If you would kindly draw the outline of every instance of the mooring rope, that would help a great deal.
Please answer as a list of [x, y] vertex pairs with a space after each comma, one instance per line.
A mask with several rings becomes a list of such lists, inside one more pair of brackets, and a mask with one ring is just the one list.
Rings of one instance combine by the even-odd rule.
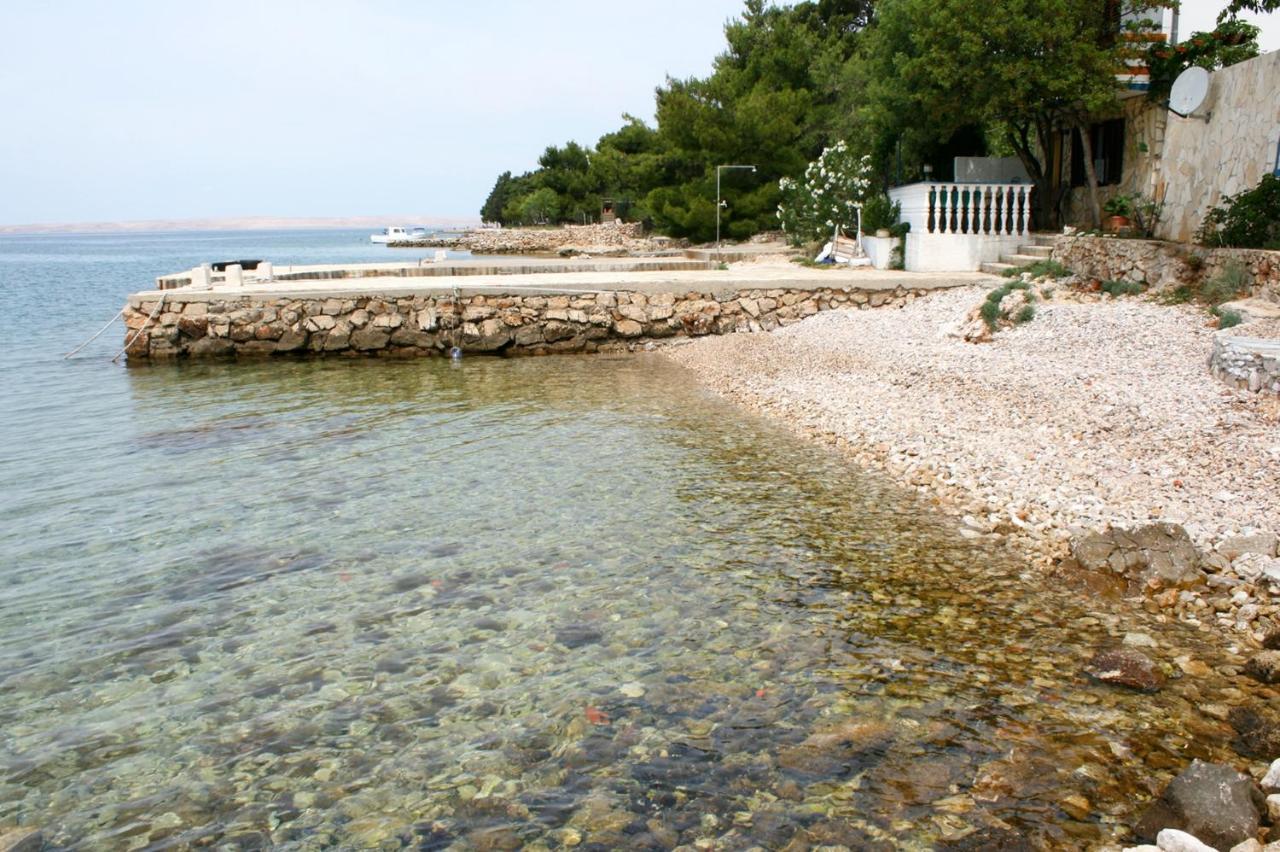
[[133, 343], [150, 324], [153, 319], [157, 316], [164, 303], [165, 294], [161, 293], [160, 297], [155, 307], [144, 323], [126, 341], [124, 348], [112, 358], [112, 363], [116, 362], [128, 349]]
[[69, 359], [84, 348], [103, 333], [118, 319], [123, 315], [125, 308], [122, 308], [112, 319], [97, 332], [81, 344], [64, 355], [64, 360]]

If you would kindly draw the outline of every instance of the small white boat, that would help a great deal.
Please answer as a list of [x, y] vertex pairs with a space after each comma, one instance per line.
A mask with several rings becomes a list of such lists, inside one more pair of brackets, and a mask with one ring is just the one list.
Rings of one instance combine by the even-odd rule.
[[385, 244], [395, 242], [423, 240], [429, 237], [430, 233], [425, 228], [417, 227], [411, 229], [399, 226], [385, 228], [381, 233], [370, 235], [370, 242], [377, 244]]

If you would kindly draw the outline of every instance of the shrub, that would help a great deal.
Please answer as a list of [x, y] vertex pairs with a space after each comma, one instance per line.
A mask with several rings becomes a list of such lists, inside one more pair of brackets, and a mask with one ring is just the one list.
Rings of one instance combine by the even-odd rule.
[[870, 156], [856, 156], [845, 142], [841, 141], [823, 150], [819, 158], [808, 165], [802, 182], [785, 176], [778, 183], [781, 200], [777, 207], [776, 215], [789, 241], [796, 246], [807, 240], [823, 237], [829, 239], [834, 227], [850, 227], [855, 221], [855, 208], [867, 198], [872, 184], [873, 169]]
[[1227, 247], [1280, 249], [1280, 177], [1267, 173], [1256, 187], [1223, 200], [1222, 205], [1212, 208], [1207, 214], [1195, 238], [1204, 245]]
[[879, 229], [890, 229], [899, 222], [901, 211], [901, 207], [899, 203], [892, 202], [886, 193], [880, 192], [872, 195], [864, 202], [862, 210], [862, 233], [874, 234]]
[[1145, 288], [1144, 284], [1138, 282], [1126, 281], [1109, 280], [1101, 283], [1101, 291], [1115, 297], [1141, 294]]
[[1026, 298], [1027, 302], [1013, 318], [1014, 322], [1019, 324], [1028, 321], [1034, 317], [1034, 309], [1031, 304], [1036, 299], [1029, 282], [1022, 280], [1008, 282], [989, 292], [979, 310], [979, 314], [990, 330], [995, 331], [1001, 316], [1000, 305], [1004, 298], [1016, 289], [1026, 291]]
[[1239, 312], [1232, 310], [1222, 310], [1216, 307], [1211, 311], [1219, 318], [1219, 329], [1224, 329], [1234, 327], [1240, 325], [1243, 321], [1243, 317]]
[[1215, 306], [1233, 299], [1249, 290], [1249, 276], [1243, 265], [1237, 262], [1232, 262], [1227, 265], [1220, 274], [1208, 280], [1201, 285], [1199, 294], [1202, 301]]
[[1071, 273], [1067, 268], [1057, 261], [1047, 259], [1034, 262], [1025, 268], [1015, 268], [1003, 271], [1003, 275], [1007, 277], [1019, 276], [1023, 273], [1029, 273], [1033, 279], [1046, 276], [1054, 278], [1062, 278], [1067, 276]]

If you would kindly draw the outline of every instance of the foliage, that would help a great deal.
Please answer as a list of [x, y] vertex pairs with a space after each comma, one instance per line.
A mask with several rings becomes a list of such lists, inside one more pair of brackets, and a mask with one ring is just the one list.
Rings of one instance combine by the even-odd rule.
[[1100, 290], [1114, 297], [1119, 297], [1133, 295], [1137, 295], [1143, 292], [1146, 286], [1142, 283], [1124, 280], [1110, 280], [1102, 282]]
[[[1088, 0], [882, 0], [876, 5], [877, 25], [866, 34], [866, 61], [857, 80], [865, 89], [865, 105], [856, 113], [878, 139], [877, 151], [897, 142], [918, 148], [948, 138], [976, 121], [1021, 159], [1036, 186], [1041, 225], [1052, 225], [1056, 217], [1055, 178], [1042, 159], [1060, 127], [1082, 126], [1090, 116], [1116, 106], [1115, 70], [1130, 42], [1112, 37], [1103, 3]], [[1123, 4], [1133, 8], [1171, 5], [1172, 0], [1148, 0]]]
[[1215, 306], [1210, 312], [1217, 317], [1219, 321], [1218, 326], [1219, 329], [1231, 328], [1240, 325], [1243, 321], [1243, 317], [1241, 313], [1230, 309], [1224, 310]]
[[788, 6], [767, 5], [765, 0], [746, 0], [742, 14], [724, 27], [726, 46], [706, 78], [669, 79], [656, 90], [656, 127], [627, 115], [622, 129], [603, 135], [593, 149], [570, 143], [560, 148], [548, 148], [535, 171], [503, 182], [503, 192], [494, 192], [485, 207], [486, 214], [500, 208], [504, 222], [524, 221], [524, 198], [545, 187], [556, 193], [559, 221], [578, 221], [598, 215], [602, 198], [613, 198], [620, 212], [632, 218], [650, 220], [658, 231], [705, 242], [715, 236], [717, 164], [755, 164], [758, 172], [724, 171], [722, 185], [724, 233], [739, 239], [776, 226], [775, 212], [779, 199], [778, 178], [799, 174], [830, 140], [841, 93], [836, 83], [840, 70], [854, 61], [858, 42], [871, 19], [872, 0], [815, 0]]
[[885, 192], [875, 192], [868, 195], [863, 204], [861, 221], [863, 233], [873, 234], [882, 229], [887, 230], [898, 224], [901, 216], [901, 204], [892, 201]]
[[1258, 13], [1280, 11], [1280, 0], [1232, 0], [1220, 14], [1218, 19], [1219, 23], [1229, 19], [1234, 19], [1240, 12], [1245, 11]]
[[1226, 199], [1207, 213], [1197, 236], [1198, 241], [1208, 246], [1280, 249], [1280, 178], [1267, 173], [1256, 187]]
[[806, 167], [803, 183], [786, 176], [779, 181], [781, 200], [776, 209], [776, 215], [789, 241], [796, 245], [812, 239], [828, 236], [836, 227], [847, 229], [856, 225], [857, 208], [866, 197], [871, 186], [870, 157], [855, 155], [844, 141], [840, 141], [822, 151], [821, 156]]
[[1231, 262], [1217, 275], [1202, 284], [1199, 289], [1200, 299], [1206, 303], [1215, 306], [1233, 299], [1249, 291], [1250, 287], [1250, 277], [1243, 265], [1237, 262]]
[[1133, 210], [1139, 231], [1146, 237], [1152, 237], [1164, 211], [1164, 200], [1157, 201], [1151, 198], [1138, 194], [1132, 196]]
[[1032, 308], [1031, 313], [1023, 323], [1034, 316], [1034, 309], [1031, 304], [1034, 300], [1034, 295], [1028, 282], [1023, 280], [1017, 280], [1008, 282], [989, 292], [979, 310], [979, 314], [991, 331], [996, 330], [1001, 314], [1000, 306], [1003, 299], [1015, 290], [1021, 290], [1026, 292], [1026, 304], [1023, 309]]
[[1104, 212], [1112, 216], [1118, 216], [1128, 218], [1132, 216], [1133, 212], [1133, 201], [1129, 196], [1122, 194], [1117, 194], [1106, 201], [1103, 207]]
[[1150, 73], [1149, 99], [1160, 102], [1167, 100], [1176, 77], [1189, 67], [1198, 66], [1211, 70], [1226, 67], [1260, 55], [1257, 40], [1260, 28], [1234, 18], [1218, 25], [1212, 32], [1196, 32], [1179, 44], [1171, 45], [1161, 42], [1154, 43], [1147, 49], [1145, 61]]
[[1013, 318], [1014, 324], [1023, 324], [1032, 320], [1035, 316], [1035, 307], [1031, 304], [1024, 304]]
[[1006, 277], [1019, 277], [1024, 273], [1029, 274], [1032, 279], [1043, 277], [1062, 278], [1070, 275], [1070, 270], [1059, 262], [1049, 259], [1043, 259], [1035, 262], [1025, 267], [1005, 270], [1002, 274]]

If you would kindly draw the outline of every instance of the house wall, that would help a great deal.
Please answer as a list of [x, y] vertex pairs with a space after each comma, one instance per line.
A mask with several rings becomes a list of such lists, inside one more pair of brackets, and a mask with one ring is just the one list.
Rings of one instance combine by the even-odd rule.
[[[1123, 101], [1126, 130], [1123, 176], [1119, 185], [1100, 187], [1099, 196], [1102, 202], [1119, 193], [1165, 199], [1165, 208], [1155, 235], [1163, 239], [1191, 241], [1209, 208], [1221, 202], [1222, 198], [1253, 187], [1274, 168], [1280, 125], [1280, 52], [1266, 54], [1211, 74], [1209, 92], [1201, 112], [1211, 111], [1210, 120], [1180, 117], [1143, 97]], [[1088, 226], [1088, 189], [1073, 188], [1066, 199], [1066, 222]]]

